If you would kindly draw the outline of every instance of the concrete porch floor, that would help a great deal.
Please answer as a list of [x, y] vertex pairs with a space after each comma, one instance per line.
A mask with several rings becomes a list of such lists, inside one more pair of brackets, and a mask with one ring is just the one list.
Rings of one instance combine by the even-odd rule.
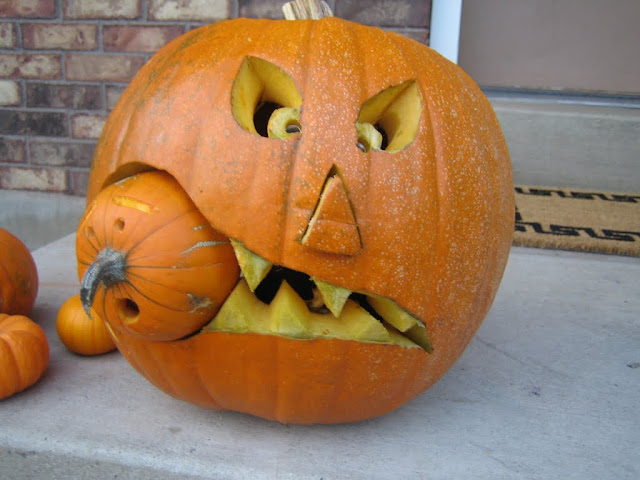
[[403, 407], [381, 418], [350, 425], [322, 426], [287, 426], [240, 414], [205, 410], [168, 397], [136, 373], [117, 351], [101, 357], [84, 358], [66, 351], [55, 333], [55, 315], [63, 300], [78, 291], [75, 266], [74, 239], [72, 234], [34, 252], [42, 284], [32, 317], [45, 329], [51, 346], [51, 364], [45, 376], [29, 390], [0, 402], [0, 475], [3, 479], [98, 478], [141, 479], [207, 478], [214, 479], [467, 479], [640, 479], [640, 415], [636, 401], [640, 398], [640, 259], [521, 248], [514, 248], [498, 295], [489, 315], [461, 359], [432, 389]]

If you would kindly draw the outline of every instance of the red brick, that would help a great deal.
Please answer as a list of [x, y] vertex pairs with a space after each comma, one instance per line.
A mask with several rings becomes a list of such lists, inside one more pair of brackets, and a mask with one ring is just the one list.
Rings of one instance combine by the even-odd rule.
[[239, 0], [239, 16], [249, 18], [258, 18], [283, 19], [282, 5], [287, 2], [284, 0]]
[[64, 18], [85, 19], [93, 18], [104, 19], [111, 19], [122, 18], [130, 19], [139, 18], [142, 12], [140, 0], [120, 0], [116, 1], [98, 0], [66, 0], [64, 8]]
[[35, 165], [63, 166], [82, 167], [90, 167], [95, 147], [95, 143], [62, 141], [33, 140], [29, 142], [29, 154], [30, 162]]
[[90, 54], [68, 54], [66, 57], [66, 74], [68, 80], [89, 81], [104, 81], [125, 82], [129, 81], [142, 66], [145, 62], [144, 56], [130, 55], [112, 55]]
[[229, 7], [230, 2], [226, 0], [148, 0], [148, 15], [150, 19], [164, 21], [169, 20], [210, 22], [223, 19], [228, 18], [230, 14]]
[[5, 22], [0, 22], [0, 48], [14, 48], [16, 43], [15, 27], [14, 27], [13, 23]]
[[19, 135], [52, 136], [60, 137], [68, 135], [68, 121], [67, 114], [60, 112], [0, 109], [0, 134]]
[[57, 79], [61, 77], [61, 57], [57, 54], [0, 54], [0, 77], [11, 78], [29, 78], [52, 79]]
[[399, 0], [336, 0], [335, 13], [338, 17], [364, 24], [378, 26], [407, 27], [429, 27], [431, 1]]
[[25, 142], [21, 139], [17, 139], [2, 137], [0, 137], [0, 163], [25, 163], [26, 158], [25, 153]]
[[26, 106], [30, 108], [67, 108], [89, 110], [98, 109], [102, 108], [102, 102], [100, 89], [100, 85], [86, 85], [69, 83], [63, 84], [55, 84], [44, 82], [27, 82], [26, 87]]
[[65, 192], [67, 189], [67, 178], [66, 173], [63, 169], [35, 168], [9, 167], [0, 167], [0, 189], [31, 190], [57, 192]]
[[21, 95], [21, 91], [19, 83], [17, 81], [7, 80], [0, 80], [0, 106], [19, 106], [22, 100]]
[[107, 117], [99, 115], [78, 114], [71, 117], [71, 132], [73, 137], [76, 138], [96, 139], [99, 137]]
[[90, 24], [47, 24], [40, 23], [36, 24], [25, 24], [21, 27], [23, 47], [29, 49], [53, 49], [76, 50], [89, 50], [97, 48], [97, 26]]
[[103, 27], [103, 46], [106, 51], [141, 52], [154, 52], [170, 41], [183, 33], [183, 27], [178, 25], [164, 26], [134, 26], [112, 25]]
[[73, 195], [86, 196], [87, 192], [88, 180], [89, 174], [88, 170], [72, 170], [68, 172], [69, 176], [69, 185], [68, 192]]
[[108, 85], [105, 89], [106, 97], [107, 109], [112, 110], [121, 96], [123, 92], [125, 87], [118, 86], [112, 85]]
[[27, 1], [21, 0], [0, 1], [0, 17], [19, 17], [42, 18], [50, 18], [55, 17], [55, 0], [31, 0]]

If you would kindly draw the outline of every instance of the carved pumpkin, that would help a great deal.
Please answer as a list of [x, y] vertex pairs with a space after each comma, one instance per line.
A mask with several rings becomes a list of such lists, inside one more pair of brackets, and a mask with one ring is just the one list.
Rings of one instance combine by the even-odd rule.
[[[512, 235], [514, 206], [509, 158], [498, 123], [486, 98], [464, 72], [425, 46], [393, 33], [331, 17], [313, 20], [230, 19], [189, 32], [160, 50], [132, 81], [106, 123], [95, 153], [88, 194], [90, 203], [124, 178], [149, 170], [162, 170], [175, 180], [214, 229], [232, 240], [243, 275], [219, 312], [204, 328], [174, 341], [155, 342], [119, 328], [114, 302], [96, 301], [95, 308], [113, 326], [118, 347], [136, 369], [168, 394], [205, 407], [235, 410], [285, 422], [330, 423], [361, 420], [386, 413], [426, 390], [450, 368], [473, 336], [493, 301], [508, 257]], [[170, 315], [157, 321], [173, 322]]]
[[42, 328], [27, 317], [22, 315], [11, 315], [0, 313], [0, 399], [6, 398], [14, 394], [22, 391], [36, 383], [47, 368], [49, 359], [49, 348], [46, 336]]
[[29, 315], [35, 301], [38, 290], [38, 277], [36, 265], [28, 249], [23, 242], [5, 229], [0, 228], [0, 313], [5, 313], [13, 315]]
[[56, 331], [61, 341], [70, 351], [82, 355], [100, 355], [115, 350], [116, 346], [106, 325], [92, 308], [89, 315], [84, 309], [79, 295], [74, 295], [65, 301], [58, 311], [56, 322]]

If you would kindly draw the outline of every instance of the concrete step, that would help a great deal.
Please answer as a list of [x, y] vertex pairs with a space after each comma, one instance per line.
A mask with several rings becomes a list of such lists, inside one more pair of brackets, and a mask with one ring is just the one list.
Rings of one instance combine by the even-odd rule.
[[640, 105], [633, 104], [622, 106], [611, 103], [590, 103], [586, 101], [567, 103], [553, 99], [539, 100], [522, 97], [489, 97], [502, 127], [510, 152], [513, 167], [515, 183], [522, 184], [558, 186], [633, 193], [640, 192]]
[[33, 250], [52, 242], [75, 231], [85, 209], [85, 199], [82, 197], [36, 192], [8, 190], [0, 190], [0, 227], [9, 231], [22, 240], [29, 249]]

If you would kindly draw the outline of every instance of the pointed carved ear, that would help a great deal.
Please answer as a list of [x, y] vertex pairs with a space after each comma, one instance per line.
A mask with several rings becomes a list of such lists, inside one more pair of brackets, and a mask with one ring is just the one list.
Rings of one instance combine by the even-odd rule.
[[236, 120], [245, 130], [265, 137], [286, 138], [300, 131], [299, 116], [302, 98], [291, 77], [275, 64], [261, 58], [248, 56], [243, 61], [234, 81], [231, 93], [232, 112]]
[[359, 136], [357, 145], [362, 151], [381, 150], [390, 153], [396, 152], [404, 148], [412, 142], [416, 135], [423, 107], [417, 85], [414, 80], [408, 80], [401, 84], [389, 87], [373, 96], [363, 104], [356, 125]]

